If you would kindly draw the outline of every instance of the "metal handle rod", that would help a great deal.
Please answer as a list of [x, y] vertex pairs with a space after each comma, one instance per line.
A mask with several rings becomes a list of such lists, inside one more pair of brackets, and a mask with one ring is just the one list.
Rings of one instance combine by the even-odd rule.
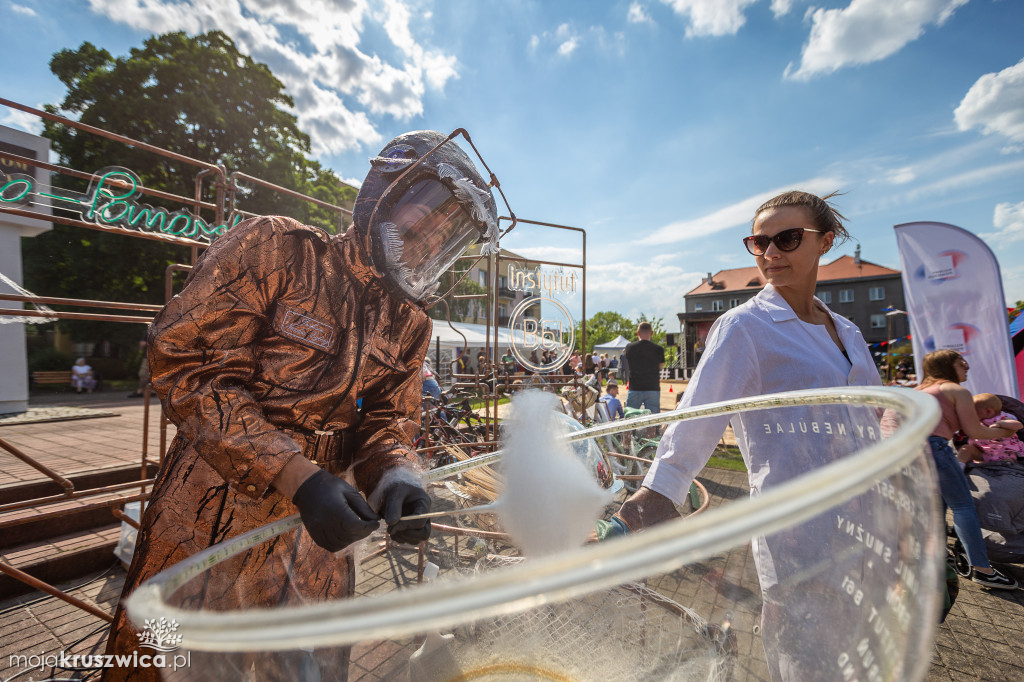
[[437, 511], [414, 515], [400, 517], [398, 521], [405, 521], [425, 519], [456, 515], [475, 515], [495, 511], [498, 507], [497, 502], [461, 509]]

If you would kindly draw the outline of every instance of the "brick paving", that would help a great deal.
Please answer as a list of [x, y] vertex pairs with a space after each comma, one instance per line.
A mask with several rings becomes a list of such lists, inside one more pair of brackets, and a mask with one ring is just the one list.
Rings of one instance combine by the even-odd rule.
[[[927, 682], [971, 680], [1024, 680], [1024, 650], [1020, 645], [1024, 631], [1024, 591], [989, 591], [963, 580], [959, 597], [945, 623], [938, 630]], [[138, 462], [141, 449], [142, 402], [93, 394], [87, 406], [117, 410], [120, 417], [0, 427], [0, 435], [65, 475], [95, 467]], [[649, 585], [716, 622], [729, 610], [740, 656], [735, 679], [766, 679], [766, 669], [755, 629], [759, 616], [751, 605], [757, 602], [757, 579], [748, 545], [655, 579]], [[10, 664], [11, 654], [68, 652], [83, 654], [101, 651], [106, 629], [102, 621], [65, 603], [37, 592], [0, 603], [0, 681], [25, 671]], [[406, 660], [416, 645], [411, 641], [362, 643], [353, 649], [352, 680], [395, 680], [404, 674]], [[374, 594], [395, 589], [415, 580], [415, 553], [393, 552], [363, 564], [357, 589], [360, 594]], [[112, 559], [111, 568], [101, 576], [68, 585], [76, 595], [112, 613], [125, 573]], [[700, 476], [715, 506], [748, 495], [745, 473], [706, 468]], [[0, 484], [39, 479], [38, 472], [20, 470], [2, 459]], [[51, 670], [18, 676], [18, 681], [49, 679]], [[1023, 582], [1024, 566], [999, 566]], [[156, 416], [152, 416], [150, 453], [156, 453]], [[76, 677], [86, 673], [64, 672], [53, 676]]]

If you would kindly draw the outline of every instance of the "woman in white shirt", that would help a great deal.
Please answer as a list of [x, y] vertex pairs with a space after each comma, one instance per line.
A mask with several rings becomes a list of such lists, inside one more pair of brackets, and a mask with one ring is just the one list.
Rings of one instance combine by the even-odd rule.
[[[771, 199], [756, 210], [751, 236], [743, 239], [767, 285], [756, 297], [719, 317], [707, 337], [703, 354], [678, 408], [800, 389], [880, 385], [879, 375], [859, 328], [847, 319], [831, 312], [815, 295], [819, 259], [837, 242], [849, 237], [839, 213], [823, 198], [803, 192], [788, 192]], [[748, 471], [751, 494], [782, 483], [880, 438], [873, 409], [828, 406], [745, 412], [731, 419]], [[786, 590], [771, 588], [806, 572], [807, 565], [846, 548], [835, 536], [835, 516], [793, 538], [781, 534], [753, 539], [752, 547], [765, 604], [762, 629], [772, 675], [776, 679], [814, 679], [801, 659], [815, 645], [812, 622], [820, 613], [794, 614], [794, 608], [819, 611], [831, 608], [820, 600], [793, 606]], [[676, 422], [667, 428], [653, 464], [640, 490], [624, 503], [612, 520], [613, 535], [636, 530], [678, 516], [675, 507], [684, 503], [691, 482], [707, 462], [730, 419], [726, 416]], [[799, 632], [790, 624], [800, 618]], [[809, 542], [815, 535], [826, 540]]]

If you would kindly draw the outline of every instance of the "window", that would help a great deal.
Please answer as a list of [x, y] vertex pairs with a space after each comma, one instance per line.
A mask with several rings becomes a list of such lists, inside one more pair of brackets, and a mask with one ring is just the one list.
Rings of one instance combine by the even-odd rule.
[[879, 301], [884, 300], [885, 296], [885, 292], [884, 287], [878, 286], [880, 287], [871, 287], [869, 290], [869, 301]]
[[716, 300], [712, 302], [712, 311], [721, 311], [724, 309], [722, 300]]
[[727, 306], [731, 309], [739, 306], [741, 302], [739, 298], [733, 298], [729, 300], [729, 306]]
[[854, 301], [854, 289], [844, 289], [839, 291], [839, 303], [850, 303]]
[[703, 309], [703, 303], [695, 303], [694, 306], [694, 311], [702, 311]]
[[488, 275], [486, 271], [481, 270], [479, 273], [479, 281], [480, 285], [486, 287], [488, 284]]
[[886, 316], [883, 314], [872, 314], [870, 322], [870, 327], [874, 329], [885, 328], [886, 324]]
[[828, 304], [832, 304], [832, 298], [831, 291], [822, 291], [818, 293], [818, 297], [823, 303]]

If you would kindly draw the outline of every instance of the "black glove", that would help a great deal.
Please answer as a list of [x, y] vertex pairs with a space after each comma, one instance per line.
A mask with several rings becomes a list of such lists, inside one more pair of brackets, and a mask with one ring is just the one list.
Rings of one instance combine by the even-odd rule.
[[303, 524], [314, 542], [328, 551], [336, 552], [367, 536], [379, 527], [380, 516], [375, 513], [357, 489], [341, 479], [321, 469], [301, 484], [291, 500], [299, 510]]
[[422, 519], [406, 521], [399, 521], [399, 517], [422, 514], [429, 512], [431, 504], [428, 494], [419, 486], [404, 482], [399, 482], [394, 484], [384, 492], [382, 510], [391, 538], [396, 542], [406, 544], [417, 544], [428, 539], [431, 531], [430, 519]]

